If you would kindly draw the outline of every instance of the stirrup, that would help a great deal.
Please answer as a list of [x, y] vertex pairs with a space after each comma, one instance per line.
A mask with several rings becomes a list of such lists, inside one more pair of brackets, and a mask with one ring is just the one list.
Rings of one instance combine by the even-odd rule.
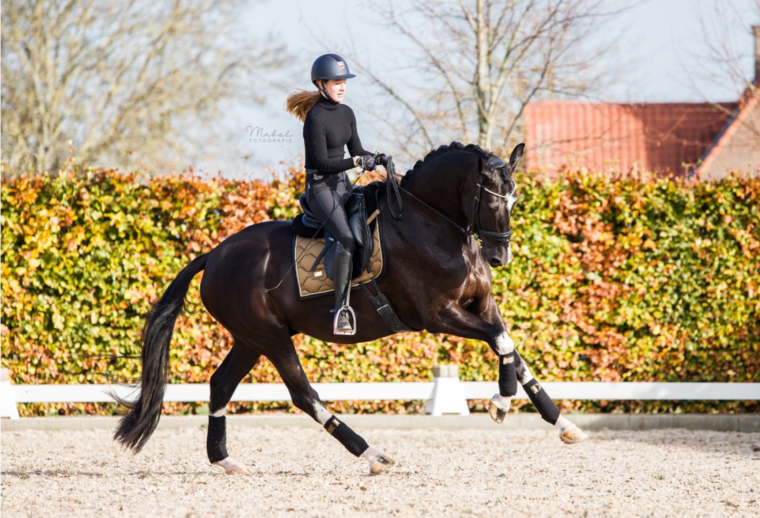
[[[334, 309], [330, 311], [335, 313], [333, 328], [333, 335], [355, 335], [356, 331], [356, 319], [354, 311], [351, 306], [343, 306], [339, 309]], [[338, 320], [341, 315], [344, 311], [349, 312], [350, 320], [352, 324], [352, 328], [348, 330], [338, 330]]]

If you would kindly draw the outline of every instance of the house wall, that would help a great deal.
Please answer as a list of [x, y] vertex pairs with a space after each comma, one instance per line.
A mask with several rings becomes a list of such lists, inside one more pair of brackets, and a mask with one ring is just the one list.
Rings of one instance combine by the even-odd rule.
[[700, 178], [704, 180], [716, 180], [727, 176], [729, 172], [739, 170], [755, 176], [760, 176], [760, 103], [756, 97], [754, 101], [726, 131], [726, 134], [722, 136], [698, 172]]

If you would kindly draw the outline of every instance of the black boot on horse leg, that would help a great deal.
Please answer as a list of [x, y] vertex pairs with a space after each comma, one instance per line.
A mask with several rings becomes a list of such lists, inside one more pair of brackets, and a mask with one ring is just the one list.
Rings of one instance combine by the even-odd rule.
[[321, 401], [317, 393], [309, 383], [303, 370], [295, 349], [291, 341], [289, 346], [283, 346], [282, 351], [278, 354], [269, 358], [275, 366], [289, 391], [294, 405], [309, 415], [324, 427], [327, 432], [335, 438], [352, 454], [357, 457], [363, 457], [368, 461], [370, 473], [376, 475], [385, 472], [395, 464], [393, 460], [381, 452], [369, 446], [367, 442], [347, 425], [329, 412]]
[[352, 253], [345, 249], [339, 240], [336, 244], [336, 251], [333, 268], [333, 279], [335, 290], [335, 300], [333, 333], [336, 335], [354, 335], [356, 332], [356, 319], [353, 310], [349, 305], [350, 287], [352, 272]]
[[232, 348], [220, 366], [211, 377], [210, 384], [209, 422], [207, 436], [207, 454], [210, 462], [223, 468], [226, 474], [233, 475], [247, 473], [246, 467], [228, 455], [226, 447], [226, 424], [225, 409], [239, 383], [250, 371], [255, 365], [260, 357], [258, 353], [236, 340]]
[[583, 441], [589, 437], [579, 428], [568, 419], [562, 416], [559, 409], [546, 392], [533, 376], [524, 360], [517, 353], [515, 357], [516, 370], [518, 378], [525, 391], [543, 419], [550, 424], [558, 428], [560, 433], [560, 439], [566, 444], [575, 444]]
[[503, 421], [511, 406], [511, 399], [517, 394], [517, 382], [515, 367], [515, 357], [516, 353], [513, 342], [505, 329], [496, 304], [488, 290], [475, 299], [471, 299], [470, 307], [466, 310], [460, 306], [450, 304], [441, 306], [438, 312], [429, 316], [430, 320], [425, 325], [427, 330], [434, 333], [445, 333], [466, 338], [478, 339], [487, 343], [498, 356], [499, 360], [499, 393], [492, 398], [489, 407], [489, 414], [498, 424]]
[[496, 339], [494, 348], [498, 355], [499, 363], [499, 378], [498, 383], [499, 389], [499, 393], [493, 396], [489, 405], [489, 413], [493, 420], [498, 423], [503, 422], [511, 406], [511, 400], [517, 393], [517, 381], [515, 365], [515, 361], [516, 353], [513, 342], [505, 329]]

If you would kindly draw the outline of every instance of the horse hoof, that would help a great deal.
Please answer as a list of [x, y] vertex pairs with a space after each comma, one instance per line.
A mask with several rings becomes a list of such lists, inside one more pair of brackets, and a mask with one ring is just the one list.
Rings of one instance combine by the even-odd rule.
[[507, 412], [503, 410], [494, 404], [492, 401], [489, 406], [489, 414], [494, 421], [499, 424], [503, 423], [504, 420], [507, 414]]
[[499, 424], [502, 424], [511, 406], [511, 398], [503, 398], [498, 394], [491, 399], [489, 406], [489, 414], [494, 421]]
[[589, 436], [576, 426], [572, 426], [574, 427], [567, 429], [559, 434], [562, 441], [566, 444], [576, 444], [581, 442], [587, 439]]
[[244, 466], [240, 464], [234, 459], [229, 456], [221, 461], [214, 463], [224, 469], [226, 475], [242, 475], [249, 474], [247, 470]]
[[370, 464], [370, 471], [372, 475], [378, 475], [386, 471], [395, 465], [395, 461], [392, 459], [381, 453], [382, 454], [377, 455]]

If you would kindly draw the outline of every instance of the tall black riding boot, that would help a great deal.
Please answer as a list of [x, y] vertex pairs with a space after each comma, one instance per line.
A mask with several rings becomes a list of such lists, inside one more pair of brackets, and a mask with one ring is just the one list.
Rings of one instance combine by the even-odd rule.
[[355, 316], [352, 309], [349, 305], [350, 286], [352, 271], [352, 253], [345, 250], [339, 240], [336, 244], [336, 251], [333, 268], [333, 281], [335, 289], [335, 313], [333, 330], [335, 335], [352, 335], [356, 333], [355, 322]]

